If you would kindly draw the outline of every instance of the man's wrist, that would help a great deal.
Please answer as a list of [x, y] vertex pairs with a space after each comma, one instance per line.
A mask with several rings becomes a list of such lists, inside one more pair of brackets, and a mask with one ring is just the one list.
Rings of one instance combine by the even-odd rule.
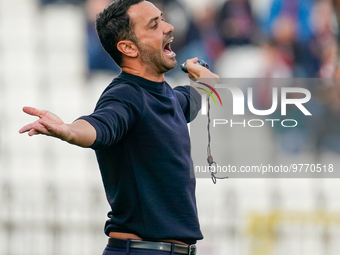
[[77, 120], [71, 124], [65, 124], [68, 128], [68, 133], [65, 137], [65, 141], [71, 144], [77, 145], [81, 147], [89, 147], [95, 142], [96, 138], [96, 133], [95, 129], [90, 123], [85, 120], [81, 119]]

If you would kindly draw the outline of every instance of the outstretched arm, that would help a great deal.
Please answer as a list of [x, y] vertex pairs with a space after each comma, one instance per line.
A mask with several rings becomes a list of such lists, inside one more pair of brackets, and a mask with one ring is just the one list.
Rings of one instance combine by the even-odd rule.
[[57, 116], [49, 111], [41, 110], [31, 107], [24, 107], [23, 110], [26, 113], [30, 115], [39, 117], [40, 119], [23, 127], [19, 131], [21, 134], [27, 132], [29, 136], [41, 134], [58, 138], [67, 142], [73, 144], [83, 147], [89, 147], [95, 142], [96, 138], [96, 131], [92, 125], [86, 121], [81, 119], [76, 121], [71, 124], [66, 124]]

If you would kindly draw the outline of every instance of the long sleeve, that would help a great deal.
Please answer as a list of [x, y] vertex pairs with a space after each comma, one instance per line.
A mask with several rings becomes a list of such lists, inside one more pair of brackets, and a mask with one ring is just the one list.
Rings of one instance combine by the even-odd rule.
[[175, 88], [174, 87], [174, 92], [183, 110], [183, 112], [188, 123], [195, 119], [197, 115], [201, 108], [201, 97], [199, 93], [193, 88], [190, 86], [180, 86]]
[[97, 135], [96, 142], [90, 147], [94, 149], [98, 149], [109, 146], [116, 143], [126, 135], [129, 131], [138, 121], [141, 115], [143, 108], [143, 100], [142, 95], [133, 85], [121, 84], [117, 86], [109, 87], [102, 95], [98, 102], [94, 111], [91, 115], [79, 117], [87, 121], [96, 129]]

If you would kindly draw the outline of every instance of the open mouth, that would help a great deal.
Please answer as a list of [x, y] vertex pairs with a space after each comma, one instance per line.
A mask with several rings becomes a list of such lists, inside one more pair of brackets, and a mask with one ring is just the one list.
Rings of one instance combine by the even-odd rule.
[[172, 51], [171, 46], [172, 41], [173, 43], [173, 38], [164, 46], [163, 50], [164, 54], [168, 56], [172, 56], [176, 54]]

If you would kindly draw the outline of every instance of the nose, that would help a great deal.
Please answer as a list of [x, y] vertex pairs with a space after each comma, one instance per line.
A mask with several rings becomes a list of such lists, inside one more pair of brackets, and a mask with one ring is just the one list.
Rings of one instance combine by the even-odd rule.
[[166, 22], [164, 22], [164, 34], [172, 33], [174, 31], [174, 27], [170, 24]]

